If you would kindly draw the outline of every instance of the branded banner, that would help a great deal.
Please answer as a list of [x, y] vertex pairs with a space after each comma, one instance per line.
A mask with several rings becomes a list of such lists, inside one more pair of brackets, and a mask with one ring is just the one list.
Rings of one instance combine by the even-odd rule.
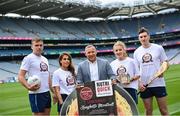
[[99, 115], [97, 114], [106, 115], [117, 115], [116, 105], [115, 101], [114, 90], [112, 84], [111, 85], [111, 80], [100, 80], [102, 81], [89, 82], [85, 84], [83, 85], [85, 86], [76, 89], [77, 91], [77, 95], [78, 105], [79, 115]]
[[124, 90], [120, 84], [115, 84], [111, 85], [111, 81], [109, 80], [105, 80], [103, 81], [98, 81], [86, 83], [81, 87], [77, 87], [66, 99], [63, 104], [62, 108], [60, 112], [60, 115], [72, 116], [85, 115], [113, 115], [128, 116], [139, 115], [138, 110], [136, 104], [133, 100], [131, 96]]

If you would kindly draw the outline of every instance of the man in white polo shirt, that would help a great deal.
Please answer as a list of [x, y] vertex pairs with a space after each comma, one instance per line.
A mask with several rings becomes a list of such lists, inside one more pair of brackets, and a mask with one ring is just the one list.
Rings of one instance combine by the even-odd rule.
[[146, 110], [146, 115], [152, 115], [153, 111], [153, 105], [152, 107], [153, 100], [153, 96], [155, 96], [158, 105], [161, 113], [161, 115], [168, 115], [168, 112], [166, 100], [167, 93], [166, 92], [165, 81], [162, 74], [159, 78], [158, 78], [154, 80], [153, 81], [147, 88], [143, 85], [146, 85], [151, 78], [153, 78], [154, 74], [158, 71], [160, 67], [162, 62], [167, 62], [167, 57], [163, 48], [161, 45], [153, 44], [155, 43], [150, 43], [150, 36], [148, 30], [144, 28], [141, 28], [139, 31], [139, 40], [141, 44], [141, 46], [135, 50], [134, 54], [134, 58], [140, 69], [141, 82], [140, 83], [140, 89], [141, 93], [140, 96], [143, 100], [144, 106]]
[[[29, 89], [29, 99], [31, 107], [31, 109], [33, 113], [33, 115], [50, 115], [51, 102], [51, 98], [49, 90], [50, 90], [50, 85], [51, 81], [50, 80], [49, 67], [48, 60], [43, 56], [41, 54], [43, 51], [43, 41], [39, 38], [35, 38], [33, 39], [32, 40], [32, 44], [31, 49], [32, 47], [33, 52], [25, 57], [24, 58], [22, 62], [18, 76], [19, 81], [28, 91]], [[28, 84], [25, 78], [26, 73], [28, 73], [29, 78], [31, 76], [37, 75], [40, 79], [41, 83], [40, 85], [32, 85]]]

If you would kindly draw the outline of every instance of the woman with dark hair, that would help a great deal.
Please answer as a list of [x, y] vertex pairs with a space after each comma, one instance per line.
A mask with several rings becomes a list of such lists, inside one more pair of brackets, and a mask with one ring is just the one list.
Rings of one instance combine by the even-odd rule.
[[66, 53], [62, 53], [59, 57], [59, 62], [60, 68], [57, 69], [53, 74], [52, 82], [52, 86], [53, 86], [55, 94], [58, 100], [57, 109], [59, 114], [60, 114], [60, 110], [62, 106], [63, 102], [66, 98], [75, 88], [75, 78], [76, 74], [75, 73], [75, 69], [72, 62], [72, 58], [70, 54]]

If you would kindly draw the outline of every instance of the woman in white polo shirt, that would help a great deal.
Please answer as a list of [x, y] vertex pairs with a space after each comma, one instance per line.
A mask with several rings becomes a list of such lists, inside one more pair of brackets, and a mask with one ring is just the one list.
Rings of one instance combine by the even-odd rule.
[[120, 41], [118, 41], [114, 44], [113, 49], [113, 51], [117, 59], [113, 60], [110, 65], [111, 65], [112, 69], [115, 74], [116, 75], [122, 77], [120, 78], [125, 77], [129, 77], [130, 83], [128, 82], [129, 83], [124, 83], [122, 84], [124, 89], [129, 93], [136, 103], [137, 105], [138, 101], [137, 95], [138, 83], [138, 79], [140, 78], [138, 68], [133, 59], [127, 56], [126, 49], [126, 47], [124, 43]]
[[59, 114], [60, 114], [60, 112], [63, 102], [66, 98], [75, 88], [75, 69], [72, 63], [72, 59], [70, 55], [71, 54], [66, 53], [62, 53], [59, 57], [59, 62], [60, 68], [59, 68], [53, 73], [52, 84], [53, 87], [55, 91], [56, 96], [58, 99], [57, 109]]

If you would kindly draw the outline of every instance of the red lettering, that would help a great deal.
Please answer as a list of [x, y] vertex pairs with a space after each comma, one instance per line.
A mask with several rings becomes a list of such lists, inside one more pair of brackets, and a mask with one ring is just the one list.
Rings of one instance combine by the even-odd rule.
[[110, 89], [110, 87], [109, 86], [106, 86], [102, 87], [98, 87], [97, 90], [98, 92], [109, 91]]

